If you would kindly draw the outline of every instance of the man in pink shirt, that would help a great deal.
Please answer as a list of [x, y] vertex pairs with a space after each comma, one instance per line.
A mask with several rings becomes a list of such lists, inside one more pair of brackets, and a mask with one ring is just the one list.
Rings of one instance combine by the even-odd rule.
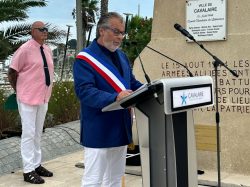
[[23, 172], [24, 180], [25, 181], [36, 184], [44, 183], [44, 179], [39, 176], [53, 177], [53, 173], [41, 166], [41, 149], [40, 144], [44, 121], [48, 107], [48, 102], [51, 95], [53, 80], [53, 57], [51, 49], [43, 43], [47, 38], [48, 30], [43, 23], [39, 21], [33, 23], [31, 31], [32, 38], [17, 50], [14, 55], [8, 73], [9, 82], [17, 94], [17, 100], [19, 113], [21, 117], [22, 124], [21, 153], [23, 161], [24, 173]]

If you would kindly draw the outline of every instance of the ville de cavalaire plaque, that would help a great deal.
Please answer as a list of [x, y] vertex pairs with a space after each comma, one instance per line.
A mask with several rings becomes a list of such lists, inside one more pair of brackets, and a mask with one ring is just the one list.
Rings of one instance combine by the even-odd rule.
[[[226, 0], [204, 0], [200, 1], [194, 0], [192, 1], [186, 1], [186, 30], [198, 41], [207, 41], [226, 40]], [[191, 41], [188, 38], [187, 41]]]

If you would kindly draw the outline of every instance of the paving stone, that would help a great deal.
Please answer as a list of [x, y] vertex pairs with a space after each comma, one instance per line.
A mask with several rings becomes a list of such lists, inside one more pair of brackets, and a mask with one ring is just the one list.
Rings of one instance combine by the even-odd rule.
[[22, 159], [20, 159], [16, 162], [18, 162], [18, 165], [23, 166], [23, 164]]
[[12, 152], [14, 153], [18, 152], [18, 149], [16, 147], [12, 147], [14, 148], [11, 148]]
[[2, 159], [3, 165], [7, 165], [8, 163], [8, 159], [6, 157]]
[[14, 161], [11, 155], [9, 155], [5, 157], [7, 158], [7, 159], [9, 163], [15, 162]]
[[9, 155], [13, 153], [12, 148], [8, 148], [10, 149], [6, 149], [6, 151]]
[[2, 160], [1, 159], [0, 162], [0, 169], [4, 164]]
[[12, 143], [9, 145], [13, 146], [16, 146], [16, 143]]
[[5, 157], [3, 153], [2, 154], [2, 149], [0, 152], [0, 158], [1, 160], [4, 156]]
[[20, 160], [21, 158], [21, 153], [20, 152], [16, 154], [13, 156], [14, 161]]
[[55, 138], [51, 140], [53, 141], [52, 142], [56, 144], [58, 142]]
[[9, 165], [5, 165], [2, 167], [2, 171], [5, 173], [8, 173], [9, 172], [9, 168], [7, 166]]
[[17, 163], [19, 162], [15, 162], [15, 161], [11, 163], [12, 168], [14, 169], [18, 167], [19, 167], [21, 166]]
[[19, 145], [15, 147], [18, 151], [19, 153], [21, 150], [21, 145]]
[[62, 145], [58, 142], [56, 145], [58, 148], [62, 148]]
[[[0, 144], [0, 148], [1, 146], [2, 150], [4, 150], [8, 147], [7, 146], [6, 144]], [[8, 139], [4, 140], [0, 140], [2, 141], [6, 141], [7, 144], [8, 140]]]
[[[42, 135], [41, 145], [42, 153], [42, 161], [48, 160], [83, 149], [83, 147], [76, 144], [69, 136], [66, 132], [58, 128], [58, 129], [47, 128]], [[20, 145], [21, 139], [18, 137], [13, 137], [0, 141], [0, 163], [1, 169], [0, 176], [7, 173], [14, 171], [18, 168], [22, 168], [22, 160], [20, 150]], [[63, 124], [63, 126], [75, 129], [78, 133], [80, 128], [79, 126], [79, 122], [71, 122], [66, 124]], [[79, 139], [79, 135], [74, 132], [71, 132], [72, 130], [65, 128], [64, 129], [68, 131], [74, 139]]]
[[4, 157], [8, 155], [8, 152], [6, 150], [2, 150], [1, 153], [3, 156]]

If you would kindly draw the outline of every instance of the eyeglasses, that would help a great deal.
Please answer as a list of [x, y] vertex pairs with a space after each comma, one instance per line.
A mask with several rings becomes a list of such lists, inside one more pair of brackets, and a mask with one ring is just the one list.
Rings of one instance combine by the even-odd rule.
[[115, 29], [108, 27], [104, 27], [107, 29], [108, 29], [112, 30], [115, 36], [118, 36], [120, 34], [123, 36], [125, 33], [125, 31], [120, 31], [120, 30], [115, 28]]
[[44, 32], [45, 29], [47, 33], [48, 32], [48, 28], [35, 28], [33, 29], [37, 29], [41, 32]]

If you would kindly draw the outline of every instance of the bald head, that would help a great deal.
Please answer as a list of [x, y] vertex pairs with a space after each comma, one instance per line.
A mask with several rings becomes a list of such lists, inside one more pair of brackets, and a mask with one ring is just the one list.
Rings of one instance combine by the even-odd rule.
[[42, 26], [43, 27], [45, 27], [44, 23], [40, 21], [37, 21], [32, 24], [32, 28], [30, 29], [38, 28]]
[[46, 27], [44, 23], [40, 21], [37, 21], [32, 24], [31, 32], [32, 38], [36, 41], [41, 45], [43, 45], [44, 42], [47, 38], [47, 31], [43, 28], [47, 28]]

